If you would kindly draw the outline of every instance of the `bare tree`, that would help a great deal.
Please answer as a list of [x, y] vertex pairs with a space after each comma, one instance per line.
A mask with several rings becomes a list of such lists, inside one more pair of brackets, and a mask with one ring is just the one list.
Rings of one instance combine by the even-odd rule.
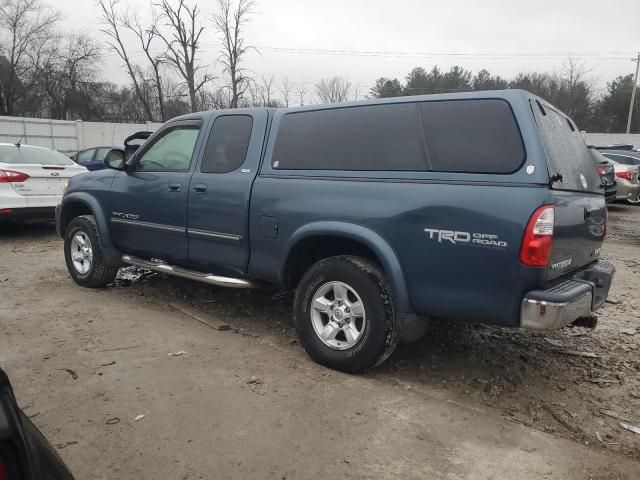
[[594, 82], [590, 75], [591, 70], [587, 68], [585, 62], [570, 56], [563, 65], [560, 81], [560, 86], [559, 97], [557, 103], [560, 108], [582, 126], [588, 121], [591, 116], [594, 92]]
[[261, 98], [261, 102], [262, 106], [270, 107], [274, 105], [272, 97], [275, 81], [275, 77], [272, 75], [268, 76], [262, 75], [261, 80], [259, 87], [259, 93]]
[[[0, 29], [4, 31], [8, 37], [8, 42], [2, 41], [5, 46], [0, 46], [0, 52], [5, 56], [4, 67], [0, 76], [0, 114], [10, 115], [14, 114], [16, 102], [20, 97], [21, 83], [35, 67], [31, 54], [44, 42], [48, 40], [52, 30], [60, 17], [59, 12], [47, 8], [38, 0], [5, 0], [0, 3]], [[23, 87], [22, 92], [27, 90]]]
[[70, 114], [80, 114], [87, 112], [87, 96], [91, 95], [92, 88], [95, 84], [94, 80], [101, 60], [101, 50], [98, 44], [86, 34], [76, 34], [64, 38], [58, 35], [50, 39], [51, 48], [47, 57], [39, 68], [36, 76], [42, 89], [46, 95], [46, 103], [49, 108], [48, 114], [50, 118], [68, 120]]
[[587, 68], [585, 62], [572, 56], [569, 56], [562, 66], [562, 75], [570, 87], [574, 87], [581, 82], [586, 82], [591, 89], [593, 81], [588, 79], [587, 78], [588, 74], [592, 72], [592, 69]]
[[290, 99], [293, 92], [295, 88], [295, 84], [292, 83], [288, 77], [284, 77], [281, 82], [282, 90], [281, 90], [284, 103], [287, 108], [290, 106]]
[[296, 90], [300, 100], [300, 106], [304, 106], [305, 105], [305, 101], [307, 90], [304, 84], [302, 83], [300, 84], [299, 84]]
[[150, 121], [154, 120], [150, 103], [146, 95], [144, 95], [143, 81], [139, 67], [133, 64], [130, 57], [127, 49], [124, 44], [120, 29], [124, 23], [122, 16], [117, 11], [119, 0], [98, 0], [98, 4], [101, 10], [101, 20], [104, 27], [100, 31], [108, 37], [107, 45], [118, 55], [125, 65], [128, 74], [133, 84], [135, 92], [144, 110], [147, 119]]
[[199, 100], [202, 110], [217, 110], [229, 108], [230, 100], [230, 90], [225, 86], [218, 86], [211, 89], [204, 88], [200, 91]]
[[256, 82], [252, 80], [249, 84], [247, 90], [248, 95], [250, 100], [239, 103], [244, 106], [262, 106], [261, 99], [261, 87]]
[[213, 20], [223, 43], [220, 61], [224, 68], [224, 72], [228, 74], [230, 78], [231, 101], [230, 108], [237, 108], [239, 101], [250, 87], [251, 79], [240, 65], [246, 53], [255, 48], [246, 44], [242, 35], [242, 28], [248, 22], [256, 3], [252, 0], [239, 0], [237, 6], [233, 9], [231, 0], [218, 0], [219, 12], [213, 15]]
[[162, 59], [176, 71], [177, 71], [186, 84], [190, 101], [191, 111], [195, 112], [198, 108], [197, 100], [199, 91], [212, 79], [207, 73], [202, 73], [205, 67], [197, 64], [197, 57], [201, 47], [200, 41], [204, 28], [198, 21], [199, 16], [201, 12], [197, 5], [190, 6], [186, 0], [178, 0], [176, 7], [168, 0], [163, 0], [155, 5], [159, 8], [161, 13], [160, 18], [165, 21], [166, 32], [160, 29], [156, 29], [157, 34], [166, 45], [167, 50]]
[[161, 69], [163, 54], [157, 54], [153, 53], [153, 48], [154, 40], [159, 39], [158, 30], [159, 16], [153, 12], [149, 26], [143, 26], [138, 13], [127, 12], [123, 18], [123, 25], [135, 35], [151, 67], [151, 71], [154, 78], [153, 82], [157, 97], [158, 107], [161, 121], [163, 122], [167, 119], [165, 113], [165, 102], [161, 74]]
[[322, 104], [323, 103], [336, 103], [348, 101], [353, 98], [353, 91], [352, 84], [343, 77], [333, 76], [335, 77], [322, 79], [316, 86], [316, 92]]

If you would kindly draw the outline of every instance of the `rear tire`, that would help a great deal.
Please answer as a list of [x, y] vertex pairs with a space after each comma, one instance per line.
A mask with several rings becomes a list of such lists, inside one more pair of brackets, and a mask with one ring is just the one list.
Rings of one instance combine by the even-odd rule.
[[64, 246], [64, 251], [67, 268], [72, 278], [78, 285], [89, 288], [97, 288], [105, 286], [113, 282], [118, 272], [118, 267], [111, 267], [104, 263], [100, 238], [94, 217], [86, 215], [74, 218], [66, 228]]
[[294, 303], [294, 323], [302, 345], [314, 361], [330, 368], [350, 373], [356, 373], [381, 364], [392, 354], [398, 343], [397, 328], [391, 291], [380, 268], [367, 260], [349, 256], [339, 256], [322, 260], [311, 267], [304, 275], [297, 288]]

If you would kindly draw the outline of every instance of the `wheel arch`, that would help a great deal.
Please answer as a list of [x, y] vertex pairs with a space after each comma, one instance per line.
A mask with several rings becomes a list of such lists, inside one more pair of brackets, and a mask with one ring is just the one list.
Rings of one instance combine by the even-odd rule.
[[[362, 256], [376, 262], [383, 270], [392, 290], [397, 311], [404, 313], [412, 311], [403, 270], [398, 257], [396, 253], [387, 240], [378, 233], [367, 227], [353, 223], [333, 221], [322, 221], [304, 225], [295, 231], [286, 244], [279, 276], [280, 283], [287, 288], [293, 288], [309, 266], [317, 261], [330, 256], [349, 254]], [[310, 249], [321, 243], [331, 239], [330, 245], [326, 249], [320, 250], [319, 256], [309, 258]]]
[[93, 197], [85, 193], [80, 192], [67, 194], [64, 198], [61, 206], [59, 222], [59, 231], [61, 236], [64, 236], [67, 227], [74, 218], [81, 215], [93, 215], [99, 232], [102, 245], [107, 248], [112, 247], [108, 226], [107, 219], [97, 200]]

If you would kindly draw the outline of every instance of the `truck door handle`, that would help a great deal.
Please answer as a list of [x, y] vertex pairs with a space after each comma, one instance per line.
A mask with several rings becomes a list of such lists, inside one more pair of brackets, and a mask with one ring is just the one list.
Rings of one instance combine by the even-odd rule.
[[193, 190], [196, 193], [206, 193], [208, 189], [208, 186], [205, 184], [195, 184]]
[[182, 184], [169, 184], [168, 189], [171, 192], [180, 192], [181, 190]]

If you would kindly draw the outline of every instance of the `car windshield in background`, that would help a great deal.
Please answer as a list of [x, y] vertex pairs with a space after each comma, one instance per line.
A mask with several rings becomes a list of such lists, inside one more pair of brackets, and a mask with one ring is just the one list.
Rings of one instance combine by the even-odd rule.
[[42, 148], [23, 146], [19, 148], [13, 147], [7, 147], [13, 149], [14, 151], [19, 150], [19, 156], [14, 163], [24, 164], [45, 165], [74, 165], [74, 162], [59, 152]]
[[616, 154], [604, 153], [603, 156], [619, 164], [627, 165], [632, 166], [636, 165], [640, 165], [640, 159], [624, 155]]

